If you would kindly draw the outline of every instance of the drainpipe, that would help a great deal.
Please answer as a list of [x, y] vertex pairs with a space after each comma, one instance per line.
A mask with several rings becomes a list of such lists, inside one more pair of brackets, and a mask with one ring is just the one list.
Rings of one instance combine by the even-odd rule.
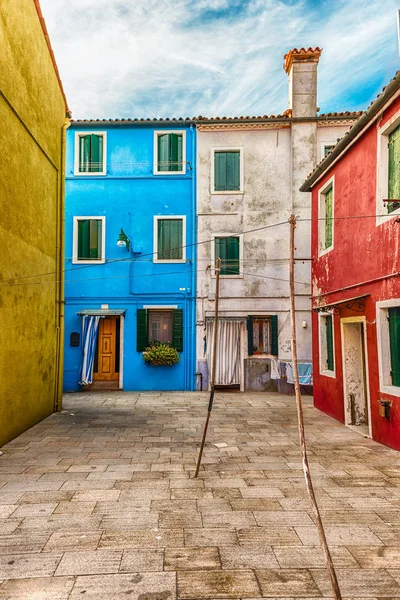
[[59, 192], [60, 203], [59, 210], [59, 225], [58, 254], [57, 258], [58, 262], [58, 266], [57, 270], [58, 280], [56, 284], [56, 292], [58, 307], [57, 341], [56, 372], [56, 382], [54, 412], [60, 412], [62, 407], [64, 357], [64, 327], [65, 305], [64, 280], [64, 267], [65, 239], [64, 235], [65, 227], [65, 173], [66, 169], [65, 165], [66, 157], [66, 131], [70, 125], [70, 119], [66, 118], [65, 122], [62, 128], [61, 151], [61, 168]]
[[190, 343], [191, 355], [188, 367], [190, 370], [190, 390], [196, 389], [196, 354], [197, 350], [196, 341], [196, 298], [197, 291], [196, 286], [197, 244], [196, 246], [197, 238], [197, 223], [196, 188], [197, 179], [196, 136], [196, 128], [191, 124], [190, 129], [192, 137], [192, 210], [192, 243], [191, 286], [191, 295], [189, 299], [189, 303], [191, 311], [190, 318], [190, 340], [194, 339], [194, 347]]

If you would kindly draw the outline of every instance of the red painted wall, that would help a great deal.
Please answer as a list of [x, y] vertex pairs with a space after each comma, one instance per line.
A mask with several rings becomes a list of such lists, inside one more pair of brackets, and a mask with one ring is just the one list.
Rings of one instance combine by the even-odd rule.
[[[365, 309], [361, 314], [347, 309], [341, 304], [341, 314], [334, 317], [336, 379], [319, 375], [319, 344], [318, 315], [313, 312], [313, 350], [314, 396], [315, 406], [344, 423], [344, 399], [340, 318], [366, 315], [368, 377], [370, 393], [372, 436], [375, 440], [400, 450], [400, 397], [384, 395], [379, 390], [379, 382], [375, 302], [400, 297], [400, 276], [378, 282], [373, 282], [344, 291], [334, 291], [343, 287], [360, 283], [400, 271], [399, 251], [400, 243], [400, 225], [395, 216], [380, 226], [376, 224], [377, 129], [400, 110], [400, 99], [397, 99], [386, 111], [380, 120], [372, 124], [367, 131], [325, 175], [315, 186], [312, 193], [312, 264], [313, 296], [331, 292], [320, 299], [324, 305], [364, 294], [371, 294], [365, 300]], [[334, 175], [334, 249], [318, 258], [318, 212], [319, 192]], [[392, 402], [390, 422], [379, 415], [379, 399], [388, 399]], [[355, 216], [363, 218], [345, 218]]]

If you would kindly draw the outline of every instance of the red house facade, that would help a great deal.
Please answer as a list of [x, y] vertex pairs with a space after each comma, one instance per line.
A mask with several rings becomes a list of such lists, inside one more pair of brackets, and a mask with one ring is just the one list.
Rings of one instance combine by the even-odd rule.
[[383, 91], [303, 184], [300, 191], [312, 192], [312, 274], [314, 403], [317, 408], [379, 442], [400, 451], [400, 85], [400, 70]]

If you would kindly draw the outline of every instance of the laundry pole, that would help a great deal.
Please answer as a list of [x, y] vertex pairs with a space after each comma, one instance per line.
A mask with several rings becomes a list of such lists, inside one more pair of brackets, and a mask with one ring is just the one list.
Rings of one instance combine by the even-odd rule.
[[211, 374], [210, 395], [207, 415], [202, 438], [198, 460], [194, 477], [197, 478], [199, 471], [206, 438], [208, 426], [211, 414], [214, 399], [215, 381], [216, 370], [217, 350], [218, 321], [219, 303], [219, 288], [220, 270], [221, 260], [218, 256], [216, 263], [216, 290], [215, 311], [213, 337], [213, 344], [212, 367]]
[[321, 546], [323, 550], [326, 566], [330, 579], [332, 587], [334, 600], [342, 600], [341, 594], [334, 566], [332, 560], [327, 541], [320, 513], [314, 491], [309, 467], [305, 436], [303, 411], [297, 359], [297, 346], [295, 312], [295, 297], [294, 268], [295, 260], [294, 256], [295, 252], [295, 240], [296, 218], [294, 214], [289, 217], [290, 231], [290, 308], [292, 357], [295, 393], [298, 419], [299, 434], [303, 469], [305, 480], [307, 490], [310, 498], [318, 532]]

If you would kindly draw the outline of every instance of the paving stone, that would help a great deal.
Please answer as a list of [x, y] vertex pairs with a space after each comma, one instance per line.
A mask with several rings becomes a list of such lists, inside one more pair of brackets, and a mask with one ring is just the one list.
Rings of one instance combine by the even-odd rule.
[[400, 569], [400, 538], [398, 538], [398, 547], [385, 547], [381, 546], [373, 547], [350, 547], [350, 551], [360, 566], [364, 569], [396, 569], [396, 568]]
[[[336, 572], [340, 588], [343, 596], [354, 597], [378, 597], [389, 598], [395, 596], [400, 596], [400, 587], [398, 582], [384, 569], [361, 569], [357, 570], [351, 569], [337, 569]], [[314, 579], [324, 596], [331, 594], [331, 589], [330, 582], [327, 575], [326, 570], [312, 570], [312, 574]]]
[[207, 514], [203, 514], [203, 519], [204, 527], [247, 527], [255, 526], [257, 524], [252, 512], [248, 511], [230, 511], [230, 512]]
[[122, 555], [122, 551], [106, 550], [100, 550], [90, 551], [86, 550], [77, 552], [65, 552], [60, 563], [57, 568], [55, 576], [70, 575], [84, 575], [101, 574], [118, 573]]
[[262, 526], [277, 525], [281, 524], [287, 526], [291, 526], [302, 525], [300, 526], [312, 525], [312, 521], [307, 513], [300, 511], [254, 511], [254, 516], [258, 525]]
[[160, 512], [159, 517], [159, 527], [161, 528], [174, 529], [190, 527], [191, 528], [198, 527], [202, 527], [203, 525], [202, 517], [199, 513], [174, 510], [176, 511], [166, 511]]
[[13, 533], [21, 523], [21, 519], [1, 519], [0, 522], [0, 535], [5, 535]]
[[[320, 547], [278, 546], [274, 546], [273, 550], [281, 568], [316, 568], [325, 566], [325, 561], [322, 549]], [[335, 567], [353, 567], [357, 568], [359, 565], [347, 548], [343, 547], [330, 547], [331, 556]]]
[[121, 492], [118, 490], [91, 490], [89, 491], [77, 491], [73, 494], [72, 501], [83, 502], [98, 501], [102, 501], [109, 502], [113, 501], [117, 502], [120, 497]]
[[296, 597], [315, 597], [321, 595], [320, 591], [313, 578], [311, 572], [306, 569], [271, 569], [267, 570], [257, 570], [256, 574], [261, 588], [262, 596], [271, 597], [269, 596], [283, 597], [293, 596]]
[[82, 514], [91, 515], [93, 512], [95, 505], [96, 507], [96, 502], [92, 501], [93, 502], [80, 502], [74, 501], [76, 502], [60, 502], [54, 512], [54, 514], [75, 514], [73, 515]]
[[202, 547], [190, 548], [186, 547], [184, 548], [169, 548], [165, 550], [165, 561], [164, 570], [169, 571], [201, 570], [216, 569], [221, 569], [221, 563], [217, 547]]
[[[325, 527], [325, 531], [328, 543], [337, 546], [343, 546], [378, 545], [384, 545], [375, 534], [367, 527], [345, 526]], [[319, 542], [318, 533], [316, 527], [295, 527], [296, 532], [304, 545], [318, 546]]]
[[8, 504], [3, 504], [5, 505], [0, 505], [0, 519], [4, 519], [8, 517], [14, 513], [18, 509], [18, 505]]
[[249, 487], [245, 488], [241, 488], [240, 491], [243, 498], [283, 498], [284, 496], [283, 492], [277, 487], [276, 488], [272, 487]]
[[95, 503], [93, 514], [100, 514], [109, 516], [112, 515], [118, 516], [124, 515], [128, 515], [131, 513], [136, 514], [139, 512], [149, 513], [150, 511], [152, 501], [149, 499], [133, 499], [128, 501], [108, 502], [104, 502], [102, 501]]
[[257, 581], [253, 572], [244, 570], [234, 571], [230, 570], [222, 571], [205, 570], [203, 571], [181, 571], [177, 573], [178, 598], [199, 600], [205, 598], [209, 599], [216, 598], [241, 598], [244, 596], [259, 595], [259, 587]]
[[60, 561], [62, 554], [27, 554], [10, 554], [0, 556], [0, 578], [9, 579], [22, 579], [32, 577], [47, 577], [53, 575]]
[[392, 527], [384, 525], [380, 526], [371, 525], [370, 527], [374, 534], [387, 546], [398, 546], [400, 538], [400, 527]]
[[280, 505], [280, 501], [275, 499], [261, 498], [242, 498], [238, 499], [233, 499], [229, 501], [233, 510], [262, 511], [266, 510], [273, 511], [282, 510], [282, 506]]
[[[105, 531], [111, 531], [135, 529], [153, 528], [158, 526], [158, 513], [146, 513], [138, 511], [135, 513], [131, 512], [126, 515], [117, 517], [115, 516], [110, 517], [108, 516], [103, 517], [101, 521], [101, 528]], [[170, 527], [172, 530], [174, 527]]]
[[7, 580], [0, 587], [0, 600], [68, 600], [71, 591], [75, 581], [74, 577], [44, 577], [34, 578]]
[[47, 536], [48, 540], [43, 550], [45, 552], [54, 552], [52, 551], [63, 552], [77, 550], [94, 550], [97, 548], [102, 532], [100, 531], [83, 531], [79, 532], [63, 531], [59, 531]]
[[79, 576], [69, 598], [69, 600], [101, 600], [137, 600], [176, 600], [176, 578], [174, 573], [163, 572], [163, 573], [148, 573], [143, 573], [94, 576]]
[[223, 569], [240, 569], [279, 568], [279, 564], [271, 547], [261, 544], [253, 545], [247, 544], [243, 546], [222, 546], [220, 549], [221, 560]]
[[20, 518], [29, 517], [43, 517], [51, 515], [57, 507], [57, 503], [49, 503], [35, 504], [31, 503], [29, 504], [24, 504], [18, 507], [14, 514], [13, 512], [13, 517], [22, 517]]
[[212, 528], [197, 529], [185, 529], [184, 533], [185, 535], [185, 547], [208, 546], [220, 546], [236, 544], [238, 543], [238, 539], [234, 529]]
[[50, 534], [38, 532], [19, 532], [8, 535], [0, 535], [0, 554], [15, 554], [40, 552], [44, 547], [49, 538]]
[[122, 561], [120, 567], [120, 572], [132, 572], [163, 571], [164, 559], [164, 551], [160, 549], [146, 548], [142, 548], [137, 550], [125, 550], [123, 554]]
[[260, 543], [272, 546], [279, 545], [300, 545], [300, 541], [294, 529], [289, 527], [252, 527], [250, 528], [242, 528], [237, 530], [237, 533], [240, 544], [256, 544]]
[[154, 529], [152, 530], [123, 531], [115, 532], [104, 532], [99, 543], [99, 548], [125, 549], [134, 548], [144, 548], [182, 547], [184, 542], [183, 529], [173, 530], [160, 530]]

